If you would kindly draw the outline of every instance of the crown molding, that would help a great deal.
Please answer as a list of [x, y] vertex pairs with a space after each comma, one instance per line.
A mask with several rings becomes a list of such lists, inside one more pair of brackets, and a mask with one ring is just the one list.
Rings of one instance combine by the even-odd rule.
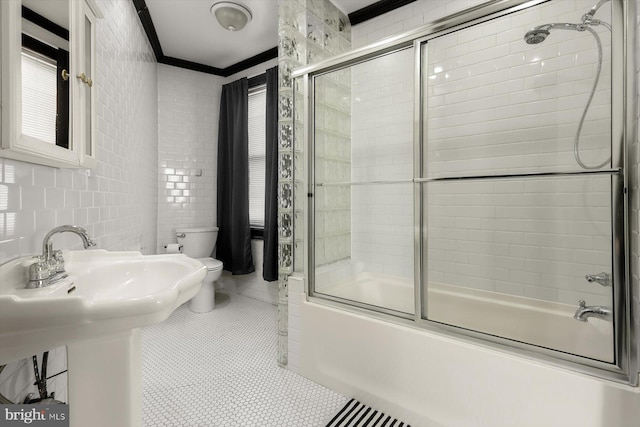
[[[232, 65], [225, 68], [219, 68], [164, 55], [159, 39], [145, 0], [132, 0], [137, 13], [149, 41], [154, 52], [157, 62], [169, 65], [223, 77], [227, 77], [250, 68], [259, 64], [278, 57], [278, 49], [275, 47]], [[351, 13], [348, 16], [352, 26], [384, 14], [413, 2], [417, 0], [381, 0], [371, 5]]]

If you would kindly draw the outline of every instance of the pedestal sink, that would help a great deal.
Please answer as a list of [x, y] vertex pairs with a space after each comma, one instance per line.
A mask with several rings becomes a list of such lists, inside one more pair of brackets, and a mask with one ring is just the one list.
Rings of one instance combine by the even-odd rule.
[[141, 352], [140, 327], [164, 320], [179, 306], [194, 296], [199, 290], [206, 273], [206, 267], [198, 261], [180, 254], [145, 256], [137, 252], [113, 252], [101, 250], [63, 251], [68, 278], [44, 288], [25, 289], [26, 280], [25, 273], [32, 258], [23, 258], [0, 265], [0, 365], [37, 354], [63, 345], [67, 345], [70, 423], [74, 427], [97, 426], [113, 427], [138, 426], [142, 424], [141, 409]]

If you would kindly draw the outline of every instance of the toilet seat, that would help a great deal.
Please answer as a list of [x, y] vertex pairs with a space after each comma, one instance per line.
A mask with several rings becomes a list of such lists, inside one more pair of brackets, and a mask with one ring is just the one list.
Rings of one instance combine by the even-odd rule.
[[222, 261], [208, 257], [206, 258], [199, 258], [198, 261], [202, 262], [206, 266], [208, 271], [221, 271], [223, 267], [223, 265]]

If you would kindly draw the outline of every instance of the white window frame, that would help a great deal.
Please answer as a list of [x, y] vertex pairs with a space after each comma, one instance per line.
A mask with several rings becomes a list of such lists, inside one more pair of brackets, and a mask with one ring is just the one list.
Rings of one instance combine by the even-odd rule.
[[250, 225], [252, 229], [264, 229], [265, 190], [266, 146], [266, 84], [249, 89], [248, 102], [248, 155], [249, 177], [249, 207]]

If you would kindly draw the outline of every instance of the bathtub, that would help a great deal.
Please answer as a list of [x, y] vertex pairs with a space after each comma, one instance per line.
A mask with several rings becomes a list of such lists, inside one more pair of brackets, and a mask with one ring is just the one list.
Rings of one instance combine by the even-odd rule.
[[[433, 321], [493, 335], [582, 356], [610, 363], [614, 362], [612, 321], [590, 317], [589, 322], [581, 322], [572, 318], [578, 306], [546, 301], [463, 287], [431, 282], [428, 287], [427, 308], [428, 318]], [[415, 312], [413, 279], [380, 273], [361, 272], [328, 284], [321, 285], [316, 292], [323, 294], [410, 314]]]
[[332, 282], [317, 285], [315, 290], [319, 293], [378, 307], [381, 307], [407, 314], [413, 314], [415, 309], [414, 296], [414, 286], [413, 279], [380, 273], [361, 272]]
[[[289, 277], [289, 357], [291, 369], [310, 379], [402, 419], [415, 427], [564, 427], [569, 426], [594, 427], [636, 427], [640, 414], [640, 389], [549, 364], [536, 359], [431, 331], [332, 305], [306, 296], [303, 276]], [[509, 337], [514, 334], [540, 346], [559, 348], [572, 352], [589, 352], [590, 357], [605, 359], [611, 356], [612, 335], [606, 321], [592, 318], [586, 324], [572, 319], [575, 307], [434, 283], [430, 285], [428, 311], [433, 320]], [[413, 283], [390, 280], [378, 274], [365, 273], [355, 276], [355, 280], [323, 285], [320, 290], [344, 297], [358, 298], [370, 305], [393, 305], [405, 313], [413, 299]], [[565, 336], [565, 340], [546, 337], [549, 330]], [[603, 350], [594, 341], [608, 343]]]

